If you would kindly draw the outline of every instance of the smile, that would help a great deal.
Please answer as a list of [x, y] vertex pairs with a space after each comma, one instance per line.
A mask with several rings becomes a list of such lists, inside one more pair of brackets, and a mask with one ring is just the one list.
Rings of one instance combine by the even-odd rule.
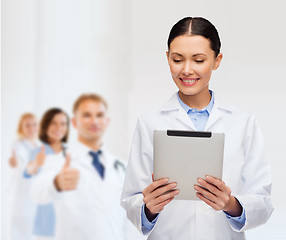
[[184, 85], [192, 86], [193, 85], [200, 79], [198, 78], [188, 78], [184, 79], [180, 78], [180, 79]]

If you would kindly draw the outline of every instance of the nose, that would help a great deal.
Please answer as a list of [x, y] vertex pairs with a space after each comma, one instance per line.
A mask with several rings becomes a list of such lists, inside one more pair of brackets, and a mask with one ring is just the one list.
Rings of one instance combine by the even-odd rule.
[[189, 75], [193, 74], [194, 71], [193, 70], [190, 62], [185, 62], [185, 64], [183, 66], [182, 73], [185, 75]]
[[98, 116], [97, 118], [96, 116], [92, 118], [92, 123], [94, 124], [98, 124], [98, 119], [99, 121]]

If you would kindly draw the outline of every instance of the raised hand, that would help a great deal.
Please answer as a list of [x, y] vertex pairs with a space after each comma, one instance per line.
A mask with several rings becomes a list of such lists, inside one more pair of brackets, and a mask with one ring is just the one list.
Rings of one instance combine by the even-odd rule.
[[77, 187], [79, 179], [79, 172], [78, 170], [71, 167], [70, 165], [71, 159], [69, 154], [67, 154], [65, 163], [61, 171], [56, 177], [54, 182], [56, 187], [58, 191], [66, 191], [75, 190]]
[[39, 169], [44, 163], [46, 155], [45, 154], [45, 148], [43, 144], [41, 147], [41, 148], [40, 152], [37, 154], [35, 159], [29, 163], [27, 167], [27, 171], [29, 175], [33, 175], [37, 173]]
[[45, 146], [43, 145], [41, 146], [41, 150], [36, 156], [36, 160], [35, 158], [36, 164], [37, 167], [41, 167], [44, 163], [45, 157], [46, 156], [45, 153]]
[[15, 168], [17, 167], [18, 163], [16, 156], [16, 153], [14, 149], [12, 152], [12, 155], [9, 159], [9, 163], [10, 167]]
[[143, 194], [144, 198], [143, 200], [145, 204], [145, 214], [149, 221], [151, 221], [156, 218], [157, 214], [163, 211], [164, 207], [173, 200], [175, 195], [179, 194], [179, 190], [174, 188], [178, 185], [175, 183], [168, 183], [168, 178], [164, 178], [155, 181], [143, 190]]

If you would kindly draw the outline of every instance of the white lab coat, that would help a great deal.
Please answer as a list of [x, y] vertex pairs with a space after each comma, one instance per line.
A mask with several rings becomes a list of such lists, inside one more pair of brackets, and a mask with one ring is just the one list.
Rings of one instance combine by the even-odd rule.
[[225, 133], [225, 147], [222, 179], [231, 189], [233, 195], [244, 205], [246, 216], [245, 226], [239, 226], [232, 220], [228, 220], [223, 211], [216, 211], [202, 201], [174, 200], [160, 213], [154, 228], [150, 231], [141, 229], [141, 208], [143, 204], [142, 190], [152, 183], [153, 161], [153, 130], [175, 129], [180, 130], [196, 130], [195, 126], [181, 106], [175, 94], [163, 107], [139, 118], [134, 137], [127, 169], [121, 204], [126, 209], [128, 217], [139, 230], [148, 236], [148, 239], [153, 240], [177, 239], [182, 240], [192, 239], [203, 240], [232, 240], [245, 239], [244, 231], [262, 224], [268, 220], [273, 210], [270, 198], [271, 186], [271, 173], [269, 162], [265, 159], [262, 135], [254, 117], [238, 109], [223, 103], [214, 94], [214, 105], [204, 131]]
[[141, 239], [141, 235], [133, 225], [128, 221], [125, 211], [120, 205], [120, 200], [125, 174], [125, 165], [120, 161], [119, 165], [117, 159], [105, 148], [101, 148], [102, 152], [100, 157], [105, 169], [105, 174], [103, 181], [92, 164], [92, 158], [89, 154], [90, 148], [78, 142], [71, 145], [68, 151], [71, 155], [71, 167], [78, 169], [80, 173], [80, 177], [77, 189], [72, 191], [59, 192], [55, 189], [54, 182], [55, 177], [61, 170], [64, 164], [65, 160], [62, 155], [53, 155], [47, 156], [46, 163], [33, 184], [31, 192], [32, 198], [39, 204], [54, 203], [56, 215], [56, 240], [92, 240], [96, 239], [107, 240], [114, 240]]
[[30, 196], [30, 190], [32, 179], [27, 179], [23, 177], [24, 171], [30, 159], [32, 152], [41, 144], [38, 140], [34, 146], [30, 141], [24, 139], [20, 139], [15, 142], [13, 148], [15, 152], [17, 161], [17, 167], [12, 169], [11, 178], [8, 191], [9, 195], [9, 221], [8, 228], [9, 226], [9, 231], [8, 235], [11, 240], [32, 240], [32, 231], [33, 229], [36, 210], [36, 204], [34, 204]]

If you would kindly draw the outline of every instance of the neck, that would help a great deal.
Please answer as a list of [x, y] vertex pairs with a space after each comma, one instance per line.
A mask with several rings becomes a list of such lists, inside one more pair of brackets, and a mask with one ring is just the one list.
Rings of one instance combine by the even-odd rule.
[[182, 101], [190, 107], [193, 108], [197, 108], [195, 109], [200, 110], [202, 109], [208, 105], [211, 99], [211, 95], [207, 87], [206, 89], [207, 90], [195, 95], [186, 95], [179, 91], [179, 96]]
[[103, 145], [101, 137], [100, 139], [89, 139], [83, 138], [80, 136], [78, 136], [78, 141], [85, 145], [91, 149], [95, 151], [98, 151], [102, 146]]
[[49, 144], [50, 146], [54, 151], [54, 152], [58, 153], [58, 152], [62, 151], [62, 142], [58, 141], [56, 142], [52, 142]]
[[35, 146], [36, 144], [36, 138], [27, 138], [26, 136], [26, 138], [31, 144]]

